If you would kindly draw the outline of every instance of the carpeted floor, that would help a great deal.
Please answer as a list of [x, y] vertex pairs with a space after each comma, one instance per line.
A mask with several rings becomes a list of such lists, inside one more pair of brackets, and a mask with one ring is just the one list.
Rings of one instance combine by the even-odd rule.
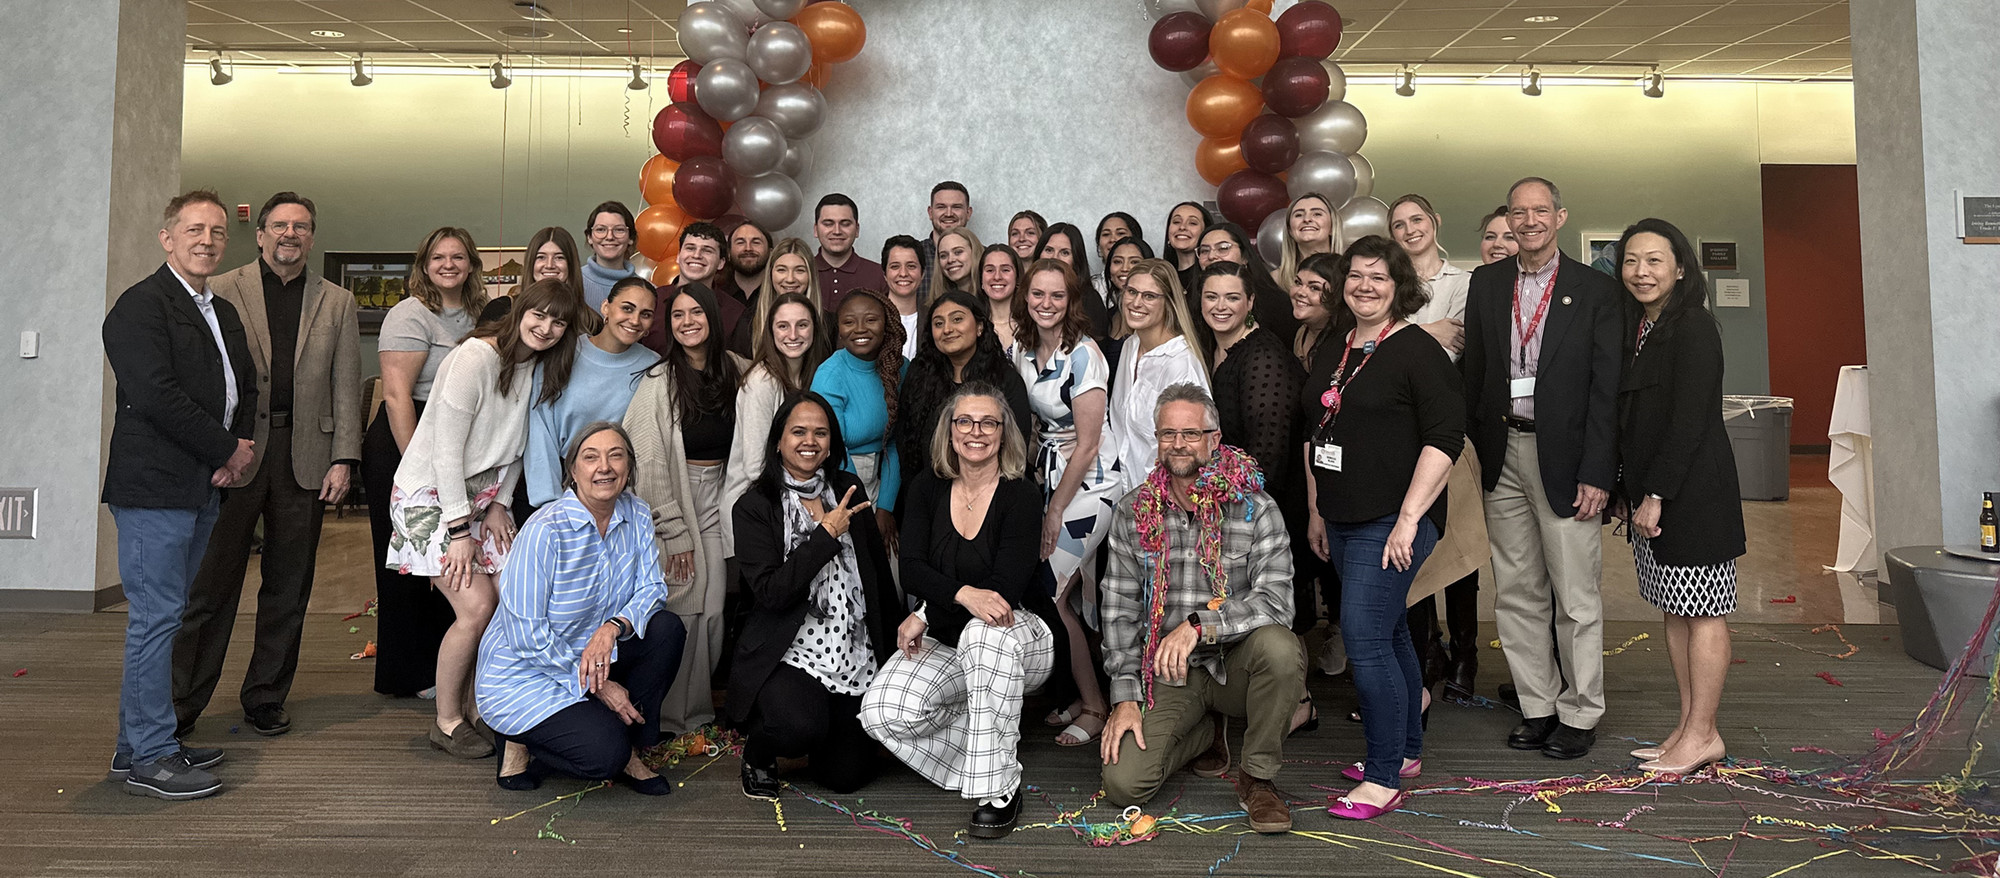
[[[1360, 729], [1343, 718], [1355, 701], [1348, 678], [1312, 677], [1323, 719], [1320, 730], [1291, 739], [1281, 784], [1298, 803], [1294, 835], [1264, 838], [1228, 817], [1173, 826], [1153, 840], [1118, 848], [1092, 848], [1067, 828], [1028, 825], [1000, 842], [956, 839], [970, 807], [897, 766], [842, 806], [898, 818], [937, 845], [935, 852], [901, 832], [874, 832], [793, 787], [776, 809], [739, 795], [735, 758], [691, 758], [667, 774], [684, 786], [662, 801], [610, 787], [505, 820], [586, 785], [556, 778], [534, 793], [509, 793], [492, 786], [492, 761], [460, 762], [424, 745], [429, 703], [374, 696], [368, 662], [348, 659], [372, 634], [372, 618], [311, 617], [288, 735], [266, 739], [251, 734], [234, 708], [249, 619], [245, 616], [222, 690], [191, 742], [229, 748], [221, 796], [176, 804], [129, 796], [102, 778], [113, 740], [123, 615], [18, 615], [0, 618], [0, 720], [10, 757], [0, 785], [0, 875], [371, 875], [450, 876], [611, 874], [740, 875], [956, 875], [973, 863], [997, 875], [1506, 875], [1715, 874], [1770, 876], [1822, 856], [1788, 875], [1907, 874], [1929, 869], [1881, 858], [1887, 850], [1944, 869], [1974, 852], [1956, 842], [1825, 834], [1809, 826], [1944, 825], [1945, 820], [1848, 806], [1835, 794], [1747, 779], [1566, 795], [1543, 802], [1519, 792], [1465, 791], [1469, 778], [1534, 782], [1566, 775], [1630, 777], [1627, 749], [1670, 726], [1678, 702], [1658, 625], [1615, 623], [1607, 627], [1607, 649], [1649, 632], [1606, 660], [1610, 709], [1591, 757], [1566, 763], [1501, 745], [1516, 716], [1505, 709], [1443, 703], [1434, 706], [1423, 776], [1406, 810], [1366, 825], [1333, 820], [1322, 811], [1340, 765], [1361, 755]], [[1841, 653], [1840, 635], [1789, 625], [1740, 625], [1722, 720], [1734, 756], [1812, 770], [1843, 761], [1799, 746], [1853, 755], [1871, 747], [1873, 730], [1898, 730], [1926, 702], [1940, 675], [1903, 656], [1894, 628], [1849, 625], [1840, 632], [1860, 650], [1844, 661], [1812, 653]], [[1032, 700], [1023, 749], [1027, 780], [1045, 795], [1027, 803], [1023, 824], [1043, 823], [1088, 801], [1097, 781], [1095, 748], [1059, 749], [1037, 720], [1046, 706]], [[1149, 814], [1224, 815], [1239, 807], [1226, 783], [1181, 773]], [[1488, 696], [1505, 675], [1500, 653], [1486, 649], [1480, 687]], [[1943, 752], [1936, 772], [1955, 771], [1965, 753]], [[1113, 809], [1101, 805], [1082, 814], [1085, 821], [1115, 821]]]

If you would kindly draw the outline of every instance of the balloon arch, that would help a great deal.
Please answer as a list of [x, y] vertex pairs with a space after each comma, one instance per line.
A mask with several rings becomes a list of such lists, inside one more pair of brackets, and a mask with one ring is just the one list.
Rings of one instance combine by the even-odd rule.
[[[656, 154], [643, 165], [639, 184], [647, 207], [637, 216], [636, 241], [659, 283], [673, 273], [681, 229], [692, 220], [739, 215], [769, 230], [791, 226], [804, 206], [798, 179], [814, 162], [810, 137], [820, 128], [826, 107], [823, 89], [834, 66], [859, 55], [867, 29], [854, 7], [827, 0], [709, 0], [690, 4], [677, 23], [686, 59], [668, 73], [669, 105], [652, 122]], [[1289, 201], [1311, 191], [1335, 205], [1346, 237], [1387, 232], [1387, 206], [1371, 196], [1373, 169], [1359, 153], [1366, 136], [1365, 119], [1345, 98], [1345, 76], [1329, 58], [1341, 40], [1341, 16], [1326, 0], [1301, 0], [1272, 20], [1273, 0], [1142, 0], [1155, 21], [1148, 39], [1151, 57], [1163, 69], [1180, 73], [1192, 87], [1186, 103], [1187, 120], [1203, 138], [1195, 150], [1195, 169], [1216, 189], [1216, 202], [1224, 217], [1258, 233], [1260, 248], [1281, 243]]]

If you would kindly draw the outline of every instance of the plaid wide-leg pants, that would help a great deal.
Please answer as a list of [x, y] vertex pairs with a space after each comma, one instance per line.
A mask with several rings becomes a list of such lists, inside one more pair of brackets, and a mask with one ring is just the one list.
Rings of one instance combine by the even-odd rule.
[[999, 628], [975, 619], [962, 631], [956, 650], [926, 636], [921, 652], [913, 660], [898, 650], [880, 670], [862, 700], [860, 719], [868, 733], [914, 770], [945, 789], [959, 792], [965, 799], [982, 800], [1008, 795], [1019, 787], [1021, 771], [1017, 750], [1024, 692], [1047, 681], [1054, 663], [1053, 639], [1045, 622], [1034, 613], [1016, 610], [1013, 626]]

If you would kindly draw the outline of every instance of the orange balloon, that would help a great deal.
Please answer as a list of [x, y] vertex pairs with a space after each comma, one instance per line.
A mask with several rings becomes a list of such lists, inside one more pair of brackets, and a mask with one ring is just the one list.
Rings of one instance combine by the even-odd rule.
[[1230, 135], [1225, 137], [1204, 138], [1196, 147], [1195, 164], [1200, 175], [1211, 185], [1219, 185], [1231, 174], [1249, 167], [1242, 155], [1239, 135]]
[[637, 244], [640, 252], [657, 263], [670, 264], [672, 252], [678, 249], [680, 232], [690, 221], [690, 217], [670, 199], [651, 204], [636, 217]]
[[1261, 91], [1246, 80], [1225, 74], [1217, 74], [1204, 79], [1190, 91], [1186, 105], [1186, 115], [1193, 128], [1207, 138], [1238, 137], [1245, 126], [1261, 112], [1263, 105]]
[[1273, 0], [1250, 0], [1246, 3], [1245, 8], [1261, 13], [1267, 16], [1271, 13], [1274, 5]]
[[643, 200], [648, 204], [673, 204], [671, 192], [673, 180], [679, 164], [662, 154], [655, 154], [643, 165], [640, 180], [640, 187]]
[[1276, 25], [1266, 14], [1246, 8], [1238, 8], [1222, 15], [1212, 27], [1209, 40], [1211, 54], [1218, 69], [1225, 73], [1247, 80], [1264, 74], [1280, 56], [1280, 36]]
[[815, 61], [801, 80], [819, 89], [823, 90], [830, 77], [832, 63], [824, 63]]
[[669, 258], [661, 262], [653, 268], [650, 279], [655, 286], [662, 286], [671, 282], [678, 273], [678, 267], [673, 257], [677, 257], [679, 247], [675, 247], [673, 253], [669, 254]]
[[865, 41], [866, 29], [859, 13], [845, 3], [822, 2], [809, 4], [790, 21], [804, 31], [812, 47], [814, 60], [818, 63], [838, 63], [850, 60], [858, 55]]

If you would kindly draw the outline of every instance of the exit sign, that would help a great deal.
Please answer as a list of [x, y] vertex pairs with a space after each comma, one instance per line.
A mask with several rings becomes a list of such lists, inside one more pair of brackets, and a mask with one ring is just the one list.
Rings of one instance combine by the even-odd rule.
[[0, 539], [35, 539], [36, 508], [38, 488], [0, 488]]

